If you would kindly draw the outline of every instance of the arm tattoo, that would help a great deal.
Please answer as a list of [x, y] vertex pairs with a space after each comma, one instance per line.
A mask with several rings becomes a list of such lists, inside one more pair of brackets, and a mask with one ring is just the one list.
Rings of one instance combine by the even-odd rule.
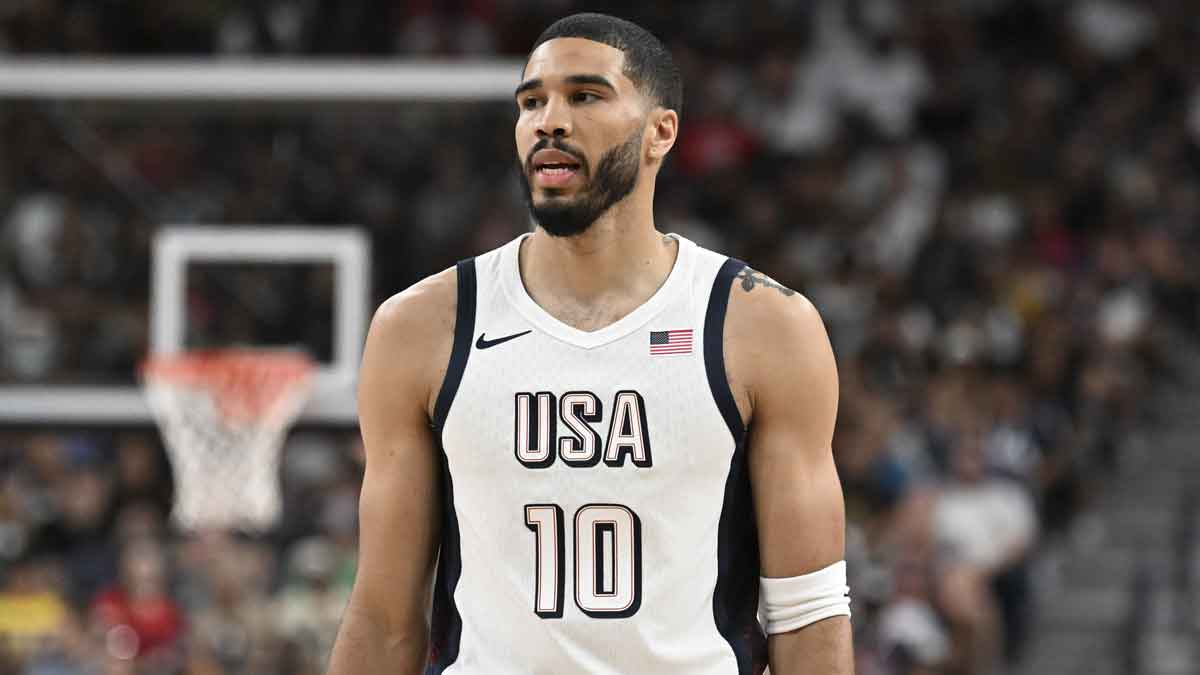
[[741, 280], [741, 287], [744, 291], [749, 292], [760, 286], [776, 289], [785, 296], [792, 296], [797, 292], [782, 285], [758, 271], [745, 267], [736, 277]]

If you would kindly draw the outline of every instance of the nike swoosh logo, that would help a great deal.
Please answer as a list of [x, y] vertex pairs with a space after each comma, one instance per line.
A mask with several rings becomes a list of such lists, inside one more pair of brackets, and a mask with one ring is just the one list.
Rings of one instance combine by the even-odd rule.
[[475, 344], [477, 349], [487, 349], [498, 345], [508, 341], [525, 335], [532, 332], [532, 329], [528, 330], [492, 340], [485, 340], [485, 333], [481, 333]]

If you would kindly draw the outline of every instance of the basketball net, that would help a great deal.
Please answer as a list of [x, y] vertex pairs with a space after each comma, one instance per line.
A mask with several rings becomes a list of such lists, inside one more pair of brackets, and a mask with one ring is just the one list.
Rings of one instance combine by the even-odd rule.
[[297, 418], [310, 392], [314, 363], [306, 356], [297, 352], [245, 349], [231, 349], [150, 356], [141, 366], [142, 384], [151, 410], [162, 433], [176, 478], [175, 503], [171, 517], [182, 530], [233, 529], [259, 533], [275, 526], [282, 508], [278, 477], [279, 455], [288, 429]]

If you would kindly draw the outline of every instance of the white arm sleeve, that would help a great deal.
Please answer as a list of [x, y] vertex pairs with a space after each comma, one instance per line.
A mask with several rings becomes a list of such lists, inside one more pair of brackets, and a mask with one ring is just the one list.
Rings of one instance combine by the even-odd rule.
[[840, 561], [823, 569], [799, 576], [784, 578], [770, 578], [760, 577], [760, 610], [767, 634], [782, 633], [798, 629], [827, 618], [841, 615], [850, 616], [848, 588], [846, 581], [846, 561]]

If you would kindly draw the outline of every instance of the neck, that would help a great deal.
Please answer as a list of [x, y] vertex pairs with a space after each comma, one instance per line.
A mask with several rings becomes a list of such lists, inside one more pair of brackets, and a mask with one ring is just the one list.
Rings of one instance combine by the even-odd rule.
[[626, 304], [630, 310], [648, 299], [666, 279], [674, 265], [677, 249], [676, 241], [667, 239], [655, 229], [649, 196], [635, 192], [604, 214], [583, 233], [569, 237], [553, 237], [539, 227], [522, 248], [520, 259], [521, 275], [532, 298], [548, 309], [557, 306], [593, 307], [599, 305], [613, 305], [615, 310]]

